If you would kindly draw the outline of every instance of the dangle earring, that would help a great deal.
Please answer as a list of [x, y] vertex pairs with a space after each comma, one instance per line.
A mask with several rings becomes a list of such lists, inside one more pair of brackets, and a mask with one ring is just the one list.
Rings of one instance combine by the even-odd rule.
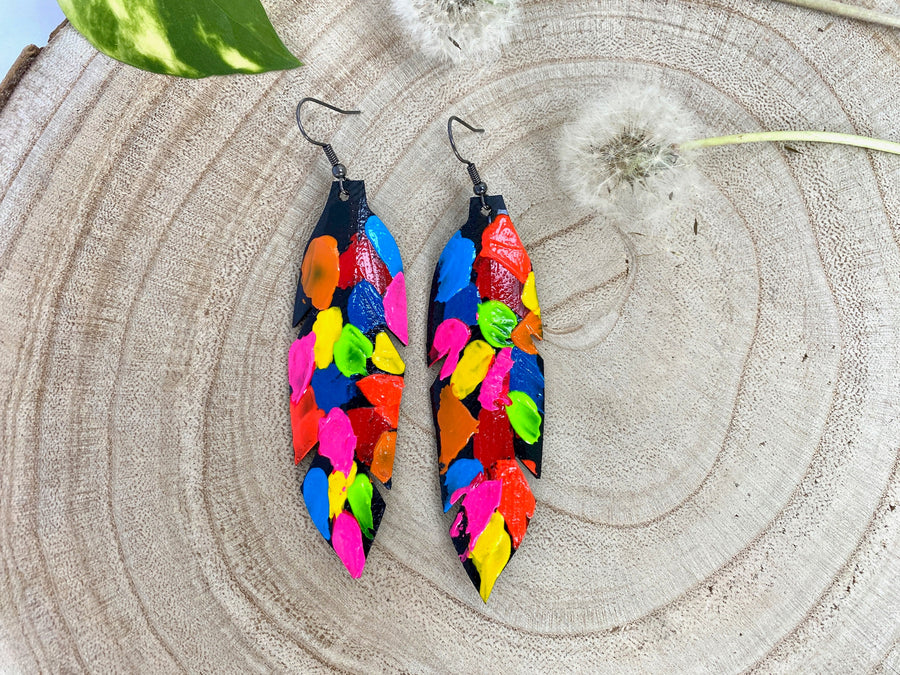
[[500, 573], [521, 543], [535, 508], [535, 500], [517, 459], [538, 478], [541, 470], [544, 400], [543, 364], [532, 338], [542, 339], [542, 326], [531, 262], [499, 194], [490, 197], [474, 163], [461, 157], [455, 145], [452, 126], [454, 121], [476, 132], [483, 132], [455, 116], [448, 120], [447, 131], [454, 154], [467, 167], [475, 196], [470, 199], [468, 220], [445, 246], [433, 276], [428, 323], [428, 358], [431, 365], [445, 359], [430, 392], [437, 437], [441, 491], [444, 511], [461, 504], [449, 532], [464, 567], [485, 603]]
[[302, 483], [303, 498], [313, 522], [354, 578], [361, 576], [368, 553], [377, 532], [385, 507], [375, 481], [390, 489], [405, 365], [387, 331], [404, 343], [408, 344], [406, 291], [400, 252], [386, 225], [368, 208], [363, 180], [350, 180], [331, 145], [311, 139], [305, 130], [300, 117], [303, 103], [314, 102], [342, 114], [358, 114], [306, 97], [296, 107], [296, 120], [301, 133], [309, 142], [322, 147], [332, 166], [333, 181], [326, 204], [304, 252], [293, 315], [293, 327], [300, 325], [299, 335], [289, 349], [290, 412], [295, 460], [297, 464], [318, 444], [318, 449]]

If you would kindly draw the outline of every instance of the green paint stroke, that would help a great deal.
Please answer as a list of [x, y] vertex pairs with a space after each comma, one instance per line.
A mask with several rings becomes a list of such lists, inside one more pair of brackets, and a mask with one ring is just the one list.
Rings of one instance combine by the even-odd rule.
[[516, 433], [528, 444], [533, 444], [541, 437], [541, 427], [542, 419], [534, 400], [526, 393], [518, 391], [510, 391], [508, 395], [512, 403], [505, 408], [511, 424]]
[[494, 300], [489, 300], [480, 304], [477, 311], [477, 320], [484, 339], [493, 347], [501, 348], [513, 346], [510, 335], [518, 323], [518, 318], [514, 312], [502, 302]]
[[366, 363], [368, 358], [372, 356], [374, 350], [372, 342], [352, 324], [345, 324], [338, 339], [334, 345], [334, 362], [341, 373], [347, 377], [354, 375], [366, 375], [368, 371]]
[[349, 503], [353, 514], [356, 518], [364, 535], [368, 539], [374, 539], [373, 524], [373, 518], [371, 506], [373, 490], [371, 482], [365, 474], [358, 474], [352, 485], [347, 489], [347, 499]]
[[256, 73], [297, 67], [301, 64], [282, 43], [258, 0], [58, 0], [60, 6], [73, 26], [104, 54], [138, 68], [153, 72], [192, 78], [239, 73]]

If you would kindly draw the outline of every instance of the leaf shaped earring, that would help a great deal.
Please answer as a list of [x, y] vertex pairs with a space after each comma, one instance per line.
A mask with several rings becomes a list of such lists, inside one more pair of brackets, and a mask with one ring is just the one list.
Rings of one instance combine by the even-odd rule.
[[321, 147], [332, 164], [333, 181], [327, 201], [303, 256], [293, 315], [293, 325], [301, 327], [288, 353], [290, 411], [295, 462], [299, 463], [314, 447], [319, 446], [302, 484], [303, 497], [313, 522], [355, 579], [361, 576], [368, 553], [386, 507], [375, 481], [390, 489], [405, 365], [388, 333], [392, 333], [404, 344], [408, 343], [405, 281], [400, 253], [391, 232], [368, 207], [364, 181], [346, 180], [346, 170], [329, 144], [313, 140], [304, 130], [300, 117], [301, 108], [308, 100], [343, 114], [358, 114], [306, 97], [297, 105], [296, 116], [301, 133], [310, 142]]
[[543, 336], [532, 265], [500, 195], [489, 196], [474, 163], [460, 157], [451, 132], [454, 120], [476, 132], [482, 132], [455, 116], [448, 119], [448, 134], [453, 152], [466, 166], [474, 187], [467, 222], [453, 235], [441, 254], [432, 283], [428, 325], [428, 358], [431, 366], [444, 359], [431, 393], [439, 456], [440, 485], [445, 513], [458, 503], [460, 507], [449, 531], [463, 566], [486, 603], [497, 578], [520, 545], [535, 509], [535, 500], [517, 459], [539, 478], [541, 469], [544, 402], [543, 362], [532, 340]]

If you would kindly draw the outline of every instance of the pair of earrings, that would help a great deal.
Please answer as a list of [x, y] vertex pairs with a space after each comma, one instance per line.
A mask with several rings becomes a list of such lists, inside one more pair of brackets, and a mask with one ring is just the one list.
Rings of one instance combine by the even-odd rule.
[[[427, 332], [427, 354], [431, 366], [444, 359], [431, 390], [443, 511], [459, 506], [449, 532], [463, 566], [486, 603], [497, 578], [521, 543], [536, 503], [519, 462], [538, 478], [541, 470], [544, 402], [543, 362], [532, 340], [543, 336], [532, 265], [500, 195], [490, 195], [474, 163], [461, 157], [453, 138], [453, 122], [481, 132], [455, 116], [447, 121], [452, 152], [465, 164], [474, 188], [466, 223], [450, 238], [438, 261], [432, 283]], [[376, 483], [390, 490], [405, 365], [391, 336], [408, 345], [406, 285], [400, 251], [389, 229], [368, 207], [363, 180], [351, 180], [330, 144], [310, 139], [299, 117], [303, 103], [314, 102], [342, 114], [357, 114], [305, 97], [295, 111], [302, 136], [323, 149], [332, 165], [333, 181], [326, 204], [304, 253], [292, 320], [300, 332], [289, 351], [290, 412], [295, 462], [300, 462], [314, 447], [318, 449], [302, 483], [302, 494], [313, 522], [355, 579], [360, 576], [386, 506]]]

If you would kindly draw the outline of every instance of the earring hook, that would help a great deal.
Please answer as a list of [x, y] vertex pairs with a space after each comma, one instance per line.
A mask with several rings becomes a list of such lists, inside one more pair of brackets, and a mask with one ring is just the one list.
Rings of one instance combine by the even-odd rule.
[[477, 133], [483, 133], [485, 129], [474, 127], [459, 117], [454, 115], [448, 119], [447, 130], [450, 144], [453, 151], [458, 160], [466, 165], [467, 171], [472, 181], [474, 194], [480, 198], [482, 205], [482, 213], [487, 216], [491, 210], [484, 199], [487, 192], [487, 185], [481, 178], [475, 163], [462, 157], [459, 152], [455, 143], [452, 126], [454, 121], [461, 124], [470, 130]]
[[340, 185], [340, 193], [342, 197], [348, 195], [347, 191], [344, 188], [343, 181], [347, 174], [345, 166], [339, 162], [338, 158], [332, 146], [328, 143], [315, 140], [311, 138], [304, 128], [301, 119], [301, 108], [305, 103], [310, 102], [318, 104], [341, 114], [350, 115], [360, 114], [360, 110], [344, 110], [320, 100], [310, 97], [305, 97], [298, 102], [295, 115], [297, 124], [302, 135], [307, 141], [314, 145], [321, 147], [332, 165], [332, 173], [335, 179], [337, 179]]
[[447, 131], [451, 147], [454, 153], [459, 160], [461, 162], [468, 165], [473, 163], [460, 155], [454, 140], [452, 126], [453, 122], [456, 121], [472, 131], [478, 133], [484, 133], [484, 128], [477, 128], [472, 126], [457, 116], [451, 116], [448, 120]]

